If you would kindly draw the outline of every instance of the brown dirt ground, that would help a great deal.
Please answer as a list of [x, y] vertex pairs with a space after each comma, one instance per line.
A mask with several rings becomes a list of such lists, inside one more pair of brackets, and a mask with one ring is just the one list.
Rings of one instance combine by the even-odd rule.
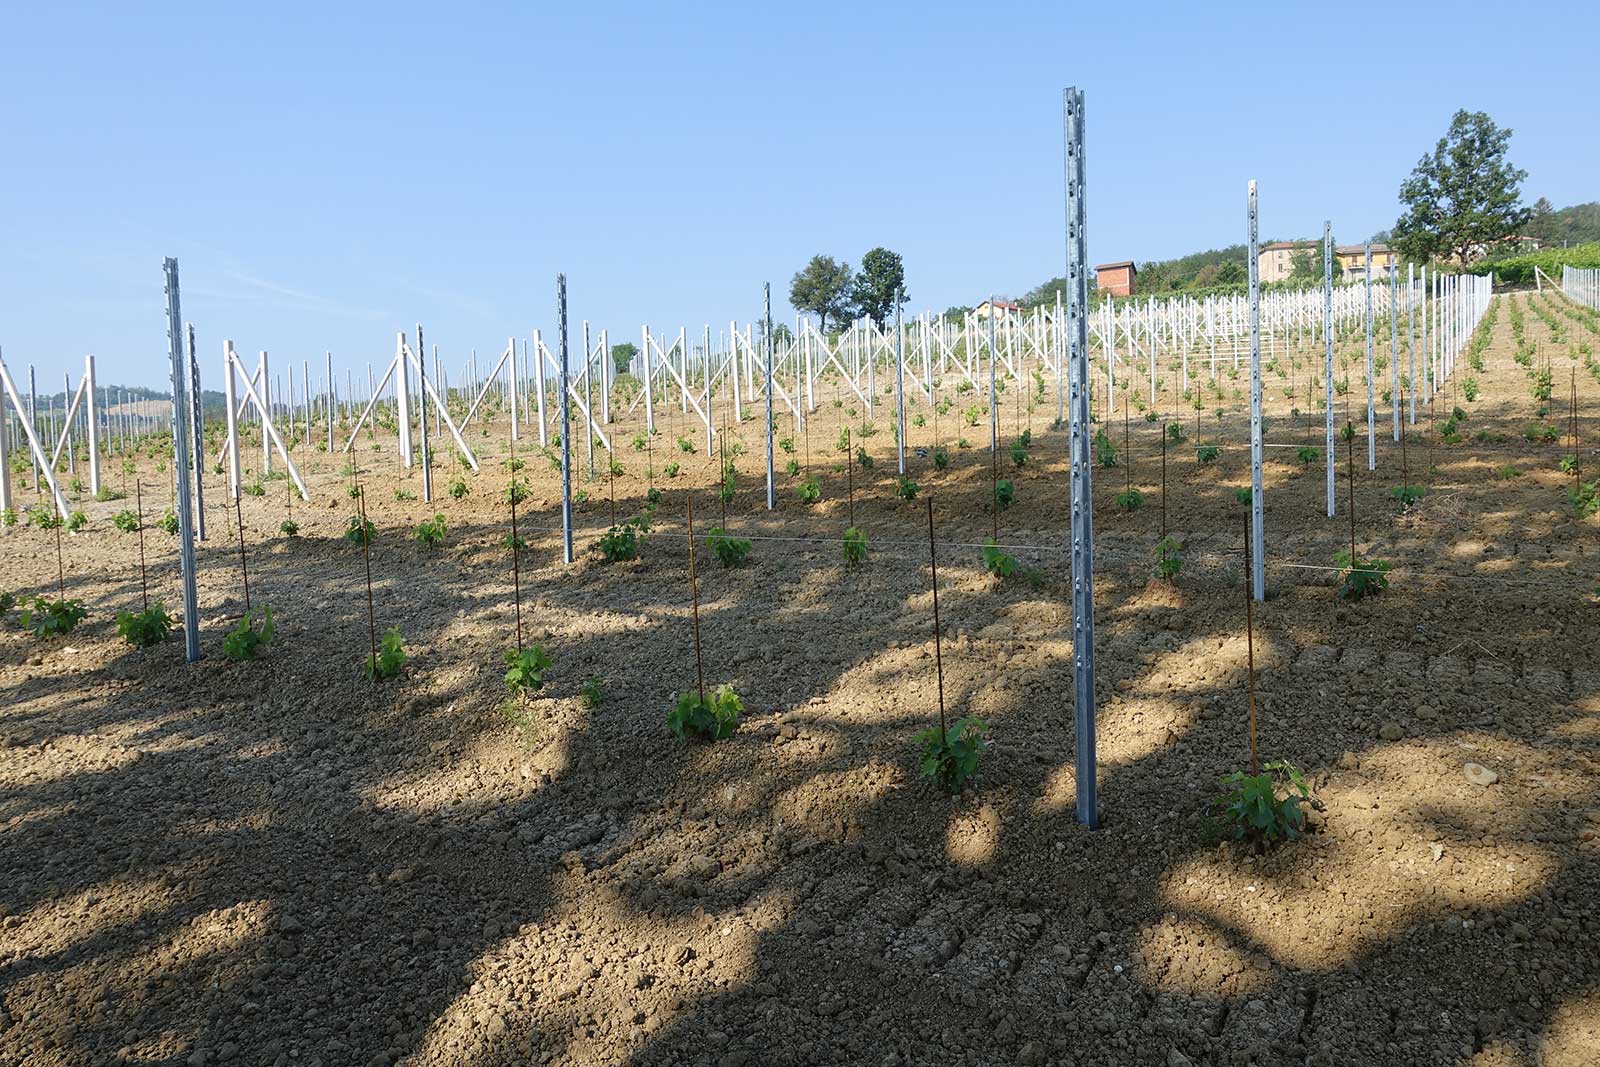
[[[1324, 807], [1309, 837], [1265, 855], [1215, 840], [1206, 818], [1221, 775], [1248, 762], [1242, 563], [1245, 405], [1226, 378], [1217, 465], [1197, 464], [1193, 430], [1167, 453], [1166, 523], [1185, 542], [1186, 568], [1175, 586], [1149, 580], [1162, 519], [1158, 423], [1126, 426], [1144, 509], [1117, 510], [1126, 467], [1095, 470], [1101, 831], [1075, 824], [1064, 434], [1049, 428], [1054, 402], [1001, 408], [1002, 447], [1030, 421], [1037, 441], [999, 531], [1037, 580], [991, 578], [975, 547], [990, 530], [988, 432], [941, 416], [937, 439], [972, 438], [945, 473], [912, 453], [913, 475], [936, 502], [946, 704], [993, 724], [979, 787], [952, 799], [917, 777], [914, 735], [938, 718], [924, 504], [895, 499], [888, 398], [877, 413], [873, 471], [855, 471], [854, 517], [873, 543], [868, 565], [847, 573], [837, 545], [850, 509], [831, 445], [847, 412], [828, 396], [796, 451], [824, 481], [824, 502], [806, 508], [782, 473], [776, 514], [761, 507], [759, 418], [734, 429], [747, 447], [726, 525], [756, 539], [750, 567], [725, 572], [697, 551], [706, 683], [733, 682], [747, 705], [740, 731], [712, 747], [673, 741], [664, 713], [696, 679], [682, 488], [697, 487], [696, 529], [720, 520], [715, 461], [673, 445], [690, 427], [673, 404], [648, 455], [627, 448], [633, 424], [618, 425], [617, 514], [638, 513], [652, 466], [665, 495], [640, 561], [606, 567], [591, 546], [612, 513], [607, 479], [585, 484], [576, 566], [560, 564], [554, 475], [529, 445], [522, 625], [556, 660], [547, 689], [524, 705], [505, 701], [501, 660], [516, 627], [504, 514], [504, 423], [495, 424], [469, 496], [428, 507], [391, 498], [421, 479], [397, 468], [390, 439], [358, 446], [378, 534], [372, 554], [376, 628], [401, 627], [411, 659], [402, 679], [373, 686], [359, 676], [369, 639], [361, 552], [339, 537], [352, 510], [338, 460], [302, 447], [315, 501], [292, 508], [301, 536], [282, 537], [284, 482], [243, 503], [252, 602], [275, 607], [280, 639], [259, 662], [229, 663], [221, 640], [243, 608], [234, 513], [208, 470], [210, 540], [200, 553], [204, 662], [186, 667], [179, 641], [139, 653], [116, 638], [114, 613], [139, 604], [137, 539], [110, 527], [123, 502], [86, 504], [90, 527], [62, 540], [63, 584], [92, 614], [68, 639], [38, 642], [7, 622], [0, 637], [0, 1064], [1260, 1064], [1592, 1065], [1600, 1050], [1600, 662], [1595, 655], [1598, 518], [1574, 519], [1556, 462], [1567, 446], [1523, 441], [1534, 408], [1502, 298], [1484, 372], [1460, 371], [1447, 401], [1470, 409], [1463, 443], [1438, 444], [1422, 418], [1406, 449], [1425, 501], [1397, 515], [1399, 448], [1381, 440], [1379, 474], [1355, 474], [1360, 549], [1395, 563], [1392, 587], [1376, 600], [1339, 602], [1326, 569], [1349, 534], [1342, 454], [1339, 518], [1324, 517], [1320, 471], [1275, 448], [1267, 471], [1270, 598], [1255, 614], [1260, 750], [1305, 768]], [[1586, 441], [1600, 440], [1600, 387], [1572, 352], [1600, 336], [1544, 297], [1568, 343], [1528, 309], [1525, 331], [1554, 362], [1559, 416], [1575, 368]], [[24, 525], [0, 535], [0, 589], [51, 593], [57, 584], [55, 534]], [[148, 533], [151, 594], [178, 601], [172, 539]], [[1289, 415], [1284, 380], [1269, 374], [1270, 441], [1321, 436]], [[406, 529], [436, 508], [451, 527], [443, 548], [417, 548]], [[1487, 788], [1467, 780], [1468, 760], [1499, 774]], [[597, 707], [578, 695], [589, 677], [604, 679]], [[1455, 400], [1465, 376], [1480, 380], [1478, 401]], [[935, 443], [932, 421], [907, 435], [913, 447]]]

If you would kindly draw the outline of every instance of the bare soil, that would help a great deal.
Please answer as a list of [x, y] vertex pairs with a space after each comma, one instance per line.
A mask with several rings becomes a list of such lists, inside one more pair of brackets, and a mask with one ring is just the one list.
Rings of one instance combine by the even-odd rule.
[[[128, 501], [86, 502], [84, 531], [58, 536], [24, 523], [0, 535], [0, 590], [80, 598], [91, 614], [68, 638], [46, 640], [0, 625], [0, 1064], [1153, 1064], [1450, 1064], [1575, 1066], [1600, 1062], [1600, 705], [1598, 517], [1577, 518], [1566, 502], [1567, 397], [1576, 380], [1585, 478], [1600, 474], [1600, 388], [1574, 347], [1600, 338], [1552, 297], [1525, 296], [1566, 323], [1566, 344], [1528, 309], [1525, 333], [1554, 364], [1553, 411], [1539, 420], [1501, 298], [1482, 373], [1465, 366], [1407, 436], [1405, 464], [1428, 495], [1403, 514], [1391, 497], [1402, 459], [1380, 401], [1377, 475], [1355, 443], [1358, 554], [1394, 564], [1386, 592], [1353, 604], [1336, 597], [1332, 555], [1351, 540], [1342, 445], [1337, 518], [1326, 517], [1321, 463], [1301, 464], [1296, 447], [1321, 444], [1320, 411], [1295, 418], [1285, 384], [1321, 372], [1314, 340], [1268, 377], [1268, 592], [1246, 649], [1243, 552], [1248, 461], [1244, 369], [1167, 450], [1161, 488], [1161, 428], [1135, 406], [1149, 384], [1137, 377], [1102, 424], [1122, 455], [1095, 475], [1101, 830], [1076, 824], [1065, 432], [1052, 428], [1055, 390], [1011, 383], [1000, 410], [1001, 454], [958, 418], [977, 390], [907, 432], [916, 501], [897, 499], [891, 396], [878, 398], [874, 437], [832, 384], [792, 454], [823, 486], [820, 504], [800, 504], [779, 453], [778, 509], [765, 510], [759, 416], [729, 429], [745, 447], [726, 517], [714, 493], [719, 467], [673, 397], [646, 452], [631, 449], [635, 417], [614, 426], [622, 476], [579, 479], [577, 563], [561, 563], [557, 480], [544, 454], [524, 439], [520, 629], [556, 661], [545, 690], [508, 701], [501, 659], [519, 629], [508, 549], [506, 422], [469, 431], [484, 463], [460, 501], [444, 491], [462, 467], [438, 451], [433, 505], [395, 458], [392, 435], [363, 436], [356, 452], [373, 522], [371, 622], [362, 550], [341, 537], [354, 510], [339, 456], [297, 449], [315, 499], [291, 507], [300, 535], [284, 536], [285, 482], [232, 509], [221, 477], [205, 471], [209, 539], [199, 553], [203, 662], [186, 666], [180, 640], [139, 652], [117, 638], [115, 613], [141, 605], [138, 537], [110, 525]], [[1220, 837], [1211, 812], [1224, 773], [1249, 766], [1247, 658], [1253, 648], [1261, 756], [1303, 767], [1321, 804], [1304, 839], [1264, 853]], [[978, 785], [953, 798], [918, 776], [916, 735], [939, 719], [927, 521], [931, 493], [936, 525], [945, 706], [993, 726]], [[747, 707], [738, 733], [714, 745], [678, 743], [664, 727], [675, 694], [697, 687], [685, 490], [692, 488], [704, 684], [733, 683]], [[229, 662], [221, 644], [245, 607], [237, 531], [242, 517], [251, 604], [273, 606], [279, 638], [257, 662]], [[638, 561], [606, 566], [593, 545], [606, 524], [642, 512], [651, 483], [664, 491]], [[399, 626], [410, 658], [402, 678], [372, 685], [360, 671], [373, 636]], [[150, 597], [180, 603], [172, 537], [146, 531]], [[713, 523], [754, 540], [749, 566], [724, 571], [703, 547]], [[978, 546], [993, 533], [1033, 574], [1000, 581], [984, 571]], [[1152, 580], [1162, 524], [1185, 545], [1177, 582]], [[147, 521], [166, 504], [169, 475], [143, 456]], [[852, 521], [870, 537], [870, 560], [847, 571], [838, 540]], [[437, 510], [450, 532], [434, 551], [412, 543], [409, 528]], [[864, 472], [833, 448], [847, 423], [875, 462]], [[1016, 505], [991, 514], [993, 471], [1016, 480]], [[1458, 404], [1469, 412], [1458, 444], [1441, 443], [1436, 425]], [[1540, 420], [1561, 430], [1559, 443], [1530, 444], [1521, 428]], [[1021, 470], [1005, 450], [1028, 427], [1035, 442]], [[1176, 372], [1163, 368], [1162, 406], [1177, 413]], [[1137, 512], [1112, 503], [1127, 483], [1144, 491]], [[1197, 461], [1196, 437], [1223, 445], [1215, 465]], [[1365, 419], [1359, 370], [1345, 400]]]

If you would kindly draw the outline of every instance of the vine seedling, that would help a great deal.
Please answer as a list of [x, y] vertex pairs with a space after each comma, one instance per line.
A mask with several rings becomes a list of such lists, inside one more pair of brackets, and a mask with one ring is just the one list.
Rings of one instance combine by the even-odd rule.
[[351, 516], [347, 523], [347, 528], [344, 538], [348, 541], [360, 545], [369, 545], [375, 534], [375, 528], [372, 522], [359, 516]]
[[604, 699], [604, 682], [599, 676], [591, 676], [580, 688], [579, 693], [580, 699], [584, 706], [591, 709], [599, 707]]
[[403, 640], [401, 632], [397, 626], [391, 626], [382, 636], [378, 653], [367, 657], [364, 667], [365, 676], [373, 681], [395, 677], [401, 672], [407, 659], [403, 646]]
[[910, 501], [915, 499], [919, 490], [919, 484], [907, 476], [900, 476], [897, 482], [896, 495], [903, 500]]
[[157, 601], [141, 612], [119, 612], [117, 616], [118, 634], [134, 647], [143, 648], [154, 646], [167, 638], [173, 626], [173, 620], [166, 612], [161, 601]]
[[977, 774], [979, 761], [988, 746], [986, 735], [989, 726], [976, 716], [959, 719], [945, 731], [936, 725], [917, 735], [916, 741], [922, 746], [920, 772], [923, 777], [932, 778], [946, 791], [953, 794], [959, 793]]
[[442, 514], [436, 513], [432, 520], [426, 520], [418, 524], [413, 533], [414, 538], [421, 547], [431, 549], [443, 541], [447, 531], [445, 520]]
[[61, 636], [71, 632], [87, 615], [87, 611], [79, 601], [71, 600], [48, 601], [42, 597], [36, 596], [30, 599], [31, 606], [23, 609], [19, 614], [19, 623], [23, 628], [31, 631], [36, 637], [45, 638]]
[[1117, 506], [1128, 512], [1136, 511], [1143, 506], [1143, 494], [1136, 488], [1130, 487], [1124, 491], [1116, 494], [1113, 499]]
[[721, 526], [710, 529], [707, 539], [707, 547], [715, 555], [725, 568], [734, 568], [743, 566], [751, 549], [750, 540], [731, 537]]
[[113, 526], [120, 531], [127, 532], [137, 532], [139, 525], [138, 517], [133, 510], [125, 509], [117, 513], [112, 520]]
[[1202, 464], [1211, 464], [1215, 462], [1220, 455], [1220, 446], [1213, 444], [1202, 444], [1197, 447], [1197, 459]]
[[994, 576], [1002, 579], [1010, 576], [1016, 572], [1018, 565], [1016, 559], [1005, 553], [998, 545], [994, 538], [986, 538], [983, 550], [983, 559], [985, 568]]
[[513, 694], [525, 696], [542, 688], [544, 683], [544, 673], [554, 664], [543, 647], [537, 645], [530, 648], [505, 651], [504, 662], [508, 668], [504, 676], [507, 687]]
[[865, 561], [868, 551], [867, 537], [859, 528], [852, 526], [845, 531], [843, 542], [843, 554], [846, 567], [853, 567]]
[[275, 634], [275, 624], [270, 606], [264, 606], [247, 612], [235, 628], [226, 635], [224, 641], [224, 653], [228, 659], [235, 661], [251, 660], [257, 657], [259, 648], [271, 642]]
[[1336, 586], [1339, 596], [1348, 600], [1358, 600], [1378, 593], [1389, 586], [1388, 573], [1392, 566], [1388, 561], [1378, 560], [1359, 561], [1350, 551], [1342, 550], [1334, 555], [1334, 562], [1341, 568], [1336, 579]]
[[681, 740], [695, 738], [711, 741], [730, 736], [736, 729], [744, 706], [731, 685], [726, 683], [719, 686], [707, 697], [693, 692], [682, 692], [668, 718], [668, 729]]
[[1262, 775], [1249, 775], [1237, 770], [1221, 779], [1226, 790], [1217, 802], [1223, 819], [1229, 826], [1235, 840], [1244, 841], [1263, 847], [1281, 841], [1292, 841], [1304, 831], [1305, 823], [1304, 805], [1313, 803], [1308, 785], [1300, 771], [1286, 761], [1275, 761], [1264, 765]]
[[1014, 501], [1015, 493], [1014, 484], [1008, 479], [999, 479], [995, 484], [994, 492], [997, 505], [1002, 510], [1008, 509]]
[[1160, 539], [1156, 547], [1157, 565], [1157, 576], [1163, 580], [1171, 582], [1176, 581], [1183, 567], [1183, 559], [1179, 542], [1170, 535]]

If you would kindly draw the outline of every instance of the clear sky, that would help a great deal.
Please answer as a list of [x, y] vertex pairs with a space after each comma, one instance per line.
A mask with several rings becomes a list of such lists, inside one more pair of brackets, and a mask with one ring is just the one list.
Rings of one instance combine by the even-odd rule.
[[572, 317], [636, 342], [641, 322], [672, 332], [758, 316], [763, 281], [773, 282], [775, 316], [792, 321], [787, 282], [813, 252], [850, 260], [879, 243], [904, 254], [912, 309], [976, 303], [991, 291], [1015, 295], [1063, 271], [1061, 89], [1086, 89], [1090, 260], [1158, 259], [1244, 239], [1246, 180], [1260, 180], [1262, 239], [1318, 234], [1326, 216], [1344, 241], [1392, 226], [1399, 182], [1463, 106], [1513, 128], [1512, 160], [1530, 172], [1523, 192], [1562, 205], [1600, 197], [1600, 95], [1593, 2], [1531, 5], [1255, 4], [1242, 14], [1205, 4], [843, 5], [395, 4], [11, 5], [0, 44], [0, 348], [13, 370], [34, 363], [52, 388], [93, 351], [102, 381], [161, 384], [165, 349], [161, 257], [179, 257], [185, 318], [194, 322], [211, 385], [224, 339], [296, 364], [331, 349], [339, 367], [390, 358], [396, 331], [421, 322], [450, 365], [554, 324], [554, 274], [568, 273]]

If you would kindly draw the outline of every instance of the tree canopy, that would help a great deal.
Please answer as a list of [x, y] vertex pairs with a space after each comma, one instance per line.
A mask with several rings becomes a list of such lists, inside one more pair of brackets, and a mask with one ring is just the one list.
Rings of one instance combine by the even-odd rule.
[[1498, 241], [1515, 234], [1529, 221], [1531, 214], [1520, 202], [1520, 184], [1527, 172], [1513, 166], [1506, 157], [1512, 130], [1498, 128], [1486, 113], [1457, 110], [1445, 137], [1440, 139], [1432, 152], [1423, 156], [1401, 186], [1399, 195], [1405, 211], [1393, 228], [1393, 240], [1405, 257], [1419, 262], [1444, 257], [1466, 264], [1488, 253]]
[[790, 302], [797, 310], [816, 314], [825, 333], [829, 318], [840, 319], [850, 316], [853, 276], [848, 262], [837, 261], [833, 257], [819, 254], [812, 257], [805, 268], [795, 274], [791, 280]]
[[611, 346], [610, 353], [617, 373], [627, 373], [632, 361], [639, 351], [637, 345], [631, 342], [624, 342]]
[[899, 254], [877, 246], [863, 256], [861, 268], [852, 285], [852, 296], [858, 313], [871, 319], [880, 329], [897, 303], [906, 300], [903, 263]]

